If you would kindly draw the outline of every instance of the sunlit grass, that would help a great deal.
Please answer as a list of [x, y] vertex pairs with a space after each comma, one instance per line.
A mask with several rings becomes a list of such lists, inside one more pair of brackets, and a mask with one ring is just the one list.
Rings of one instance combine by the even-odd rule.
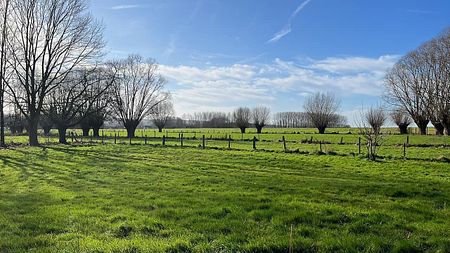
[[386, 160], [374, 163], [351, 156], [325, 156], [211, 149], [130, 145], [111, 145], [78, 146], [51, 145], [46, 148], [18, 148], [0, 151], [0, 251], [11, 252], [35, 251], [40, 252], [216, 252], [220, 251], [229, 252], [288, 252], [290, 227], [293, 227], [293, 246], [296, 251], [329, 252], [450, 251], [450, 212], [448, 206], [450, 195], [450, 171], [447, 163], [438, 162]]

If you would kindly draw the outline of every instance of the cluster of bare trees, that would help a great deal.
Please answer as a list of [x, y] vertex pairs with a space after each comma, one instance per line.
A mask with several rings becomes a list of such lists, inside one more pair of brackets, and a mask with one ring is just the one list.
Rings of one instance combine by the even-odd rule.
[[183, 116], [184, 122], [185, 127], [192, 128], [226, 128], [233, 127], [232, 115], [230, 113], [218, 112], [198, 112], [191, 114], [187, 114]]
[[427, 125], [431, 122], [435, 128], [437, 135], [450, 134], [450, 29], [448, 29], [435, 38], [425, 43], [399, 60], [386, 76], [385, 86], [386, 90], [386, 100], [395, 107], [393, 118], [399, 126], [403, 127], [410, 122], [409, 117], [415, 122], [422, 134], [427, 134]]
[[269, 123], [270, 117], [270, 108], [263, 106], [258, 106], [252, 109], [245, 107], [240, 107], [233, 111], [232, 115], [234, 124], [240, 129], [241, 133], [245, 133], [247, 128], [248, 128], [252, 125], [256, 127], [257, 133], [261, 133], [263, 128]]
[[7, 106], [16, 108], [25, 121], [25, 126], [29, 136], [29, 143], [33, 146], [39, 145], [38, 138], [38, 124], [42, 126], [47, 134], [52, 127], [58, 129], [60, 143], [66, 143], [66, 129], [80, 124], [85, 132], [92, 128], [95, 134], [108, 117], [121, 121], [128, 132], [128, 136], [132, 137], [136, 128], [144, 118], [148, 117], [158, 109], [163, 109], [157, 106], [168, 98], [168, 94], [163, 91], [165, 80], [158, 74], [158, 65], [151, 60], [144, 60], [141, 56], [134, 55], [122, 60], [101, 62], [102, 50], [105, 44], [103, 40], [103, 26], [91, 16], [87, 8], [86, 0], [0, 0], [1, 17], [0, 60], [0, 105], [2, 109], [0, 116], [0, 145], [5, 146], [4, 135], [5, 120], [3, 113]]

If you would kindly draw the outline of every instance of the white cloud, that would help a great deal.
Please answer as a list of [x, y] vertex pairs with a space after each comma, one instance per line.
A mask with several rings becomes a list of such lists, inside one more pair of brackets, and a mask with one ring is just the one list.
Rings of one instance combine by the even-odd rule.
[[226, 111], [241, 105], [271, 104], [276, 105], [278, 101], [283, 101], [286, 95], [296, 96], [300, 99], [306, 95], [318, 91], [332, 91], [340, 96], [361, 95], [377, 96], [381, 94], [383, 80], [386, 70], [392, 66], [399, 56], [386, 55], [376, 58], [356, 57], [328, 58], [320, 60], [313, 60], [309, 59], [307, 64], [299, 65], [295, 62], [284, 61], [276, 58], [272, 63], [259, 65], [239, 64], [224, 66], [195, 67], [191, 66], [173, 66], [161, 65], [161, 73], [168, 79], [173, 91], [176, 109], [179, 114], [201, 111], [221, 110]]
[[137, 4], [135, 5], [119, 5], [113, 6], [109, 9], [114, 10], [118, 10], [131, 9], [140, 8], [141, 6], [142, 5], [137, 5]]

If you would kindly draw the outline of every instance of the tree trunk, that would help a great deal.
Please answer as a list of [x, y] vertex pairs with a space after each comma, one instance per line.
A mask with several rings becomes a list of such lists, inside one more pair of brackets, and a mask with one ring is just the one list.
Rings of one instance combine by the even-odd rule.
[[82, 127], [83, 137], [88, 137], [89, 135], [90, 128], [88, 127]]
[[[6, 147], [5, 136], [5, 124], [4, 115], [4, 111], [3, 107], [4, 103], [3, 99], [4, 97], [3, 87], [0, 88], [2, 89], [0, 92], [1, 92], [0, 97], [0, 104], [1, 108], [0, 109], [0, 147]], [[3, 84], [0, 85], [3, 86]]]
[[52, 128], [50, 127], [43, 127], [44, 134], [47, 136], [50, 135], [50, 132]]
[[319, 133], [320, 134], [325, 134], [326, 127], [318, 127]]
[[96, 137], [100, 137], [100, 133], [99, 135], [100, 131], [99, 132], [100, 128], [96, 127], [93, 127], [93, 136]]
[[408, 134], [408, 124], [401, 124], [397, 127], [399, 127], [400, 134], [403, 135]]
[[246, 128], [245, 127], [241, 127], [240, 130], [241, 130], [241, 134], [245, 134], [246, 130]]
[[163, 129], [163, 127], [158, 127], [158, 131], [161, 133]]
[[435, 129], [436, 133], [436, 135], [440, 136], [444, 135], [444, 125], [443, 127], [442, 123], [438, 122], [433, 122], [435, 123], [432, 123]]
[[259, 134], [263, 133], [262, 132], [263, 127], [259, 126], [256, 126], [257, 132]]
[[59, 127], [58, 130], [59, 139], [59, 143], [63, 144], [67, 144], [66, 136], [67, 128], [65, 127]]
[[420, 134], [423, 135], [427, 135], [427, 128], [429, 121], [430, 120], [421, 120], [417, 122], [416, 123], [416, 124], [420, 130]]
[[31, 115], [30, 120], [28, 120], [28, 124], [29, 132], [28, 130], [29, 144], [31, 146], [40, 146], [38, 139], [38, 129], [39, 115], [34, 117], [32, 116]]

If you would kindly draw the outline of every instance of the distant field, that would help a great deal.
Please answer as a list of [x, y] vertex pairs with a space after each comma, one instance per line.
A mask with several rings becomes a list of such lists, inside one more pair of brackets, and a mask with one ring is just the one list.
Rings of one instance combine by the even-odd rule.
[[[290, 246], [297, 252], [450, 252], [450, 167], [448, 163], [414, 160], [386, 159], [379, 162], [370, 162], [354, 156], [309, 155], [237, 150], [218, 150], [193, 147], [168, 147], [144, 145], [84, 145], [75, 146], [51, 145], [44, 149], [23, 147], [0, 151], [0, 252], [287, 252]], [[426, 141], [414, 135], [413, 140]], [[328, 134], [324, 138], [338, 138]], [[423, 137], [438, 142], [434, 137]]]
[[[211, 148], [228, 149], [229, 145], [232, 149], [243, 150], [253, 150], [252, 140], [256, 137], [256, 148], [260, 150], [280, 152], [284, 151], [283, 137], [285, 138], [287, 150], [291, 152], [309, 153], [314, 154], [320, 151], [331, 154], [350, 156], [358, 156], [360, 149], [362, 157], [366, 152], [363, 139], [361, 139], [361, 150], [358, 146], [359, 140], [358, 129], [353, 128], [339, 129], [329, 129], [327, 134], [321, 135], [314, 129], [284, 129], [270, 128], [264, 129], [263, 133], [258, 135], [253, 128], [249, 128], [246, 134], [242, 135], [238, 129], [172, 129], [166, 130], [161, 133], [153, 129], [137, 129], [136, 137], [131, 140], [133, 144], [145, 144], [162, 145], [162, 136], [166, 136], [166, 146], [181, 146], [180, 137], [183, 133], [183, 146], [197, 147], [203, 145], [203, 136], [205, 136], [205, 146]], [[450, 159], [450, 137], [430, 135], [424, 136], [413, 134], [407, 136], [397, 134], [397, 128], [386, 128], [382, 130], [387, 133], [380, 149], [379, 155], [388, 159], [392, 158], [397, 159], [404, 158], [404, 145], [406, 142], [406, 159], [412, 159], [425, 160]], [[129, 144], [130, 140], [126, 138], [126, 130], [106, 130], [99, 131], [105, 138], [82, 138], [80, 130], [68, 130], [68, 141], [72, 143], [70, 132], [74, 132], [77, 136], [73, 142], [94, 143], [108, 143]], [[27, 136], [15, 136], [7, 138], [8, 142], [27, 143]], [[44, 143], [48, 142], [53, 143], [57, 142], [57, 132], [53, 130], [51, 138], [41, 137], [40, 141]], [[416, 132], [412, 128], [410, 132]], [[118, 136], [114, 142], [114, 136]], [[430, 133], [434, 132], [430, 129]]]

